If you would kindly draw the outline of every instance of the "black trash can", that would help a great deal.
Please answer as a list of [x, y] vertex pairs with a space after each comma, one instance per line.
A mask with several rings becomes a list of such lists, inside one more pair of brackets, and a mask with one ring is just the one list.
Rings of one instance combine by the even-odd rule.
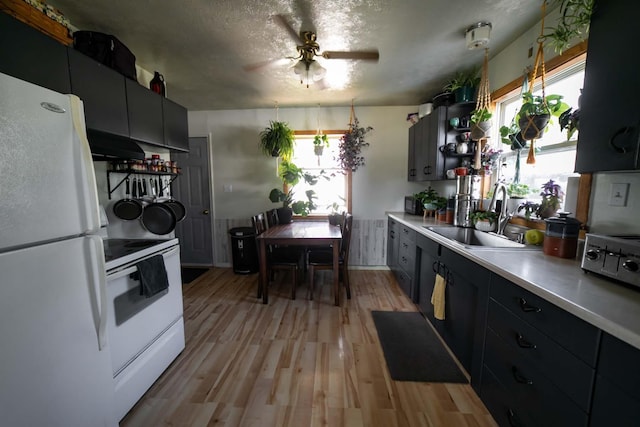
[[258, 272], [259, 265], [255, 230], [250, 227], [236, 227], [230, 229], [229, 233], [231, 237], [233, 268], [235, 274], [249, 274]]

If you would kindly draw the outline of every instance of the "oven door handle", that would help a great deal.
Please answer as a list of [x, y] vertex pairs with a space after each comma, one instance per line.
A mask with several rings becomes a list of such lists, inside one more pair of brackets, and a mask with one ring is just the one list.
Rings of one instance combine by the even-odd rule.
[[[124, 276], [135, 273], [138, 271], [137, 267], [134, 265], [126, 268], [122, 270], [117, 271], [111, 274], [107, 275], [107, 281], [118, 279]], [[152, 254], [149, 256], [154, 256], [159, 254], [165, 256], [172, 256], [174, 253], [179, 252], [179, 247], [175, 247], [171, 248], [168, 248], [156, 254]]]

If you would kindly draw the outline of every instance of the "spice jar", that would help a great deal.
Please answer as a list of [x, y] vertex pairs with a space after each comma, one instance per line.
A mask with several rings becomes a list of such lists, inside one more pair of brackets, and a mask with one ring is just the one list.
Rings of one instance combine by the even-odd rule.
[[580, 227], [580, 223], [577, 219], [569, 217], [570, 212], [559, 212], [557, 217], [545, 219], [546, 227], [545, 235], [543, 243], [543, 251], [545, 254], [564, 258], [575, 258]]

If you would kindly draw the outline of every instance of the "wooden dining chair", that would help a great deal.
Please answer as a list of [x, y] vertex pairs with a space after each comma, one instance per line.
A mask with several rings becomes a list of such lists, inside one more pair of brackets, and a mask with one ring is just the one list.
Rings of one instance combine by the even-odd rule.
[[279, 224], [278, 214], [277, 213], [277, 209], [271, 209], [266, 212], [266, 214], [267, 224], [269, 228], [273, 227], [275, 225]]
[[[351, 298], [348, 270], [348, 263], [353, 220], [353, 215], [346, 213], [342, 227], [342, 238], [340, 243], [339, 256], [339, 271], [340, 279], [346, 288], [347, 298]], [[307, 266], [309, 273], [309, 285], [310, 299], [313, 300], [314, 292], [314, 274], [316, 270], [333, 270], [333, 254], [332, 250], [322, 249], [315, 249], [311, 248], [307, 253]]]
[[[291, 298], [295, 300], [296, 290], [298, 283], [298, 272], [302, 257], [299, 251], [292, 251], [285, 247], [274, 247], [270, 245], [266, 248], [267, 252], [266, 256], [267, 260], [267, 282], [273, 281], [274, 271], [281, 270], [289, 270], [292, 274]], [[260, 213], [252, 217], [252, 222], [257, 236], [263, 233], [267, 228], [267, 218], [264, 213]], [[258, 288], [257, 297], [261, 299], [263, 291], [270, 283], [258, 283]]]

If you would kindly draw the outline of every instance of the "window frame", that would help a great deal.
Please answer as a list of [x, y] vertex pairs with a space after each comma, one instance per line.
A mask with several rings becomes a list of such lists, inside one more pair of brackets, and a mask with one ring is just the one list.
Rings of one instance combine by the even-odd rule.
[[[345, 171], [343, 168], [343, 172], [345, 175], [345, 204], [347, 212], [352, 212], [352, 172], [349, 170]], [[328, 219], [328, 214], [315, 214], [312, 211], [308, 216], [294, 215], [294, 218], [301, 220], [317, 220]], [[317, 134], [317, 130], [294, 130], [294, 139], [298, 140], [298, 137], [312, 137]], [[321, 132], [327, 135], [342, 135], [346, 133], [347, 129], [328, 129]], [[287, 191], [286, 184], [283, 184], [283, 191]]]
[[[555, 74], [575, 65], [582, 61], [586, 61], [587, 53], [587, 41], [583, 41], [566, 50], [561, 54], [545, 62], [545, 66], [546, 74]], [[589, 218], [589, 208], [591, 193], [592, 173], [584, 173], [580, 175], [579, 181], [575, 216], [583, 225], [583, 230], [581, 230], [581, 238], [584, 238], [584, 233], [587, 229], [586, 225]], [[496, 104], [520, 92], [522, 84], [522, 77], [520, 76], [500, 88], [491, 93], [492, 105], [493, 111], [496, 111]], [[515, 217], [511, 219], [512, 223], [525, 226], [529, 228], [544, 229], [546, 226], [544, 220], [529, 220]], [[541, 82], [541, 78], [537, 77], [536, 81], [530, 83], [533, 86]]]

